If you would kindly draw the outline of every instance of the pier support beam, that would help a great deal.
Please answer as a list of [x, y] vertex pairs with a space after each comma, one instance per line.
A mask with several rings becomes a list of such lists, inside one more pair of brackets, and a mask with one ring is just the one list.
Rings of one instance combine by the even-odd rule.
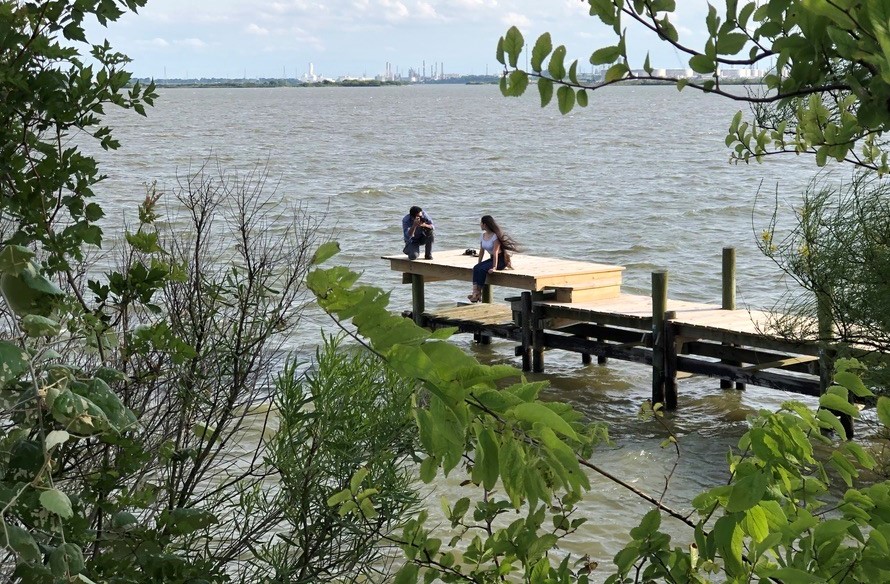
[[532, 310], [532, 293], [528, 291], [521, 293], [520, 310], [522, 371], [531, 371], [532, 365], [532, 341], [533, 337]]
[[[724, 247], [722, 251], [722, 309], [727, 310], [735, 310], [736, 306], [736, 251], [734, 247]], [[731, 389], [734, 385], [732, 379], [720, 379], [720, 385], [721, 389]], [[739, 390], [745, 390], [745, 383], [737, 382], [734, 387]], [[739, 362], [723, 360], [727, 365], [740, 366]]]
[[425, 309], [424, 282], [424, 276], [419, 274], [411, 274], [412, 292], [412, 313], [414, 322], [419, 326], [424, 326], [423, 315]]
[[531, 312], [532, 316], [531, 322], [532, 330], [532, 372], [544, 372], [544, 338], [543, 315], [543, 307], [539, 304], [533, 303]]
[[677, 358], [679, 349], [681, 345], [680, 339], [676, 335], [676, 329], [674, 325], [671, 321], [676, 318], [676, 311], [666, 311], [664, 315], [664, 323], [663, 327], [664, 335], [665, 359], [664, 400], [665, 410], [676, 410], [678, 403], [678, 386], [677, 382], [678, 362]]
[[651, 283], [652, 309], [653, 360], [652, 367], [652, 405], [659, 403], [665, 404], [665, 369], [666, 359], [665, 316], [667, 301], [667, 289], [668, 275], [666, 271], [652, 272]]

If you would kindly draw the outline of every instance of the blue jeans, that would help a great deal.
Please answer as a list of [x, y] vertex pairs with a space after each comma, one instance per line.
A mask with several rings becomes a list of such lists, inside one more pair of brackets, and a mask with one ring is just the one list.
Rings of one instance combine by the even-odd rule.
[[434, 241], [434, 235], [431, 233], [424, 238], [422, 243], [415, 237], [406, 242], [403, 252], [408, 256], [410, 260], [415, 260], [419, 256], [421, 245], [424, 245], [426, 258], [432, 258], [432, 248]]
[[[493, 265], [493, 260], [490, 258], [476, 264], [473, 269], [473, 284], [481, 288], [485, 283], [489, 271]], [[506, 260], [504, 254], [499, 254], [498, 269], [501, 270], [505, 268], [506, 264]]]

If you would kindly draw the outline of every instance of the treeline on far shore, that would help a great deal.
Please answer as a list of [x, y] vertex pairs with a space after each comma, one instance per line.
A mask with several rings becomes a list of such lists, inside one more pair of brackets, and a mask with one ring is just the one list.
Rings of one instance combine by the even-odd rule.
[[[386, 86], [466, 84], [470, 85], [497, 84], [500, 77], [493, 75], [467, 75], [442, 79], [427, 79], [420, 81], [365, 79], [324, 80], [316, 82], [307, 82], [291, 79], [175, 79], [153, 80], [157, 87], [172, 88], [258, 88], [281, 87], [381, 87]], [[673, 85], [673, 81], [659, 80], [629, 79], [617, 83], [621, 85]], [[746, 78], [727, 78], [720, 81], [721, 85], [756, 85], [762, 83], [762, 79]], [[595, 79], [581, 78], [581, 82], [594, 84], [599, 81]], [[134, 80], [144, 84], [151, 82], [150, 78]]]
[[420, 81], [396, 80], [360, 79], [324, 80], [316, 82], [305, 82], [294, 79], [224, 79], [220, 78], [206, 79], [153, 79], [147, 78], [134, 80], [142, 84], [146, 84], [153, 81], [157, 87], [174, 88], [257, 88], [280, 87], [375, 87], [426, 84], [497, 84], [499, 79], [496, 75], [467, 75], [442, 79], [427, 79]]

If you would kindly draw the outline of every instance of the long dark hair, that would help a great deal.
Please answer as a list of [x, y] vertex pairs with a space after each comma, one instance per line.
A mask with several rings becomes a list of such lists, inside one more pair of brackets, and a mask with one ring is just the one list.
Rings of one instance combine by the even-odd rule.
[[515, 252], [520, 250], [517, 242], [508, 235], [503, 232], [493, 217], [489, 215], [484, 215], [481, 219], [482, 224], [490, 231], [496, 235], [500, 243], [502, 250]]

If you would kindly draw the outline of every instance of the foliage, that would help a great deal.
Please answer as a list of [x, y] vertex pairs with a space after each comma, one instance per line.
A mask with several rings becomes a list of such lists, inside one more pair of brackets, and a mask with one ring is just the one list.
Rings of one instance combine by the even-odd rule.
[[[869, 362], [871, 375], [878, 387], [887, 387], [886, 354], [890, 352], [890, 283], [887, 276], [890, 272], [890, 206], [887, 183], [860, 174], [847, 184], [832, 184], [825, 181], [811, 183], [797, 212], [798, 223], [791, 233], [777, 237], [776, 216], [758, 241], [762, 252], [798, 281], [803, 289], [814, 293], [794, 298], [782, 311], [787, 315], [775, 325], [778, 329], [814, 337], [819, 335], [810, 316], [821, 311], [834, 323], [827, 341], [842, 344], [841, 350], [856, 353]], [[862, 357], [864, 349], [870, 354]]]
[[[281, 215], [264, 191], [264, 175], [211, 177], [202, 169], [185, 179], [175, 195], [184, 214], [157, 227], [159, 194], [152, 189], [140, 209], [140, 225], [122, 241], [121, 266], [92, 281], [73, 280], [76, 302], [37, 271], [32, 250], [11, 244], [0, 251], [2, 278], [20, 277], [19, 287], [0, 286], [10, 308], [9, 322], [21, 332], [1, 346], [8, 370], [5, 381], [3, 438], [6, 453], [0, 488], [5, 494], [4, 525], [19, 537], [6, 547], [18, 560], [14, 575], [30, 581], [44, 574], [79, 576], [115, 582], [164, 581], [227, 581], [236, 560], [264, 541], [284, 517], [283, 506], [275, 505], [277, 472], [264, 457], [258, 438], [270, 423], [269, 381], [278, 363], [282, 342], [297, 323], [303, 307], [303, 280], [318, 233], [316, 223], [297, 209]], [[34, 293], [41, 296], [37, 302], [25, 302]]]
[[[342, 338], [328, 338], [317, 353], [314, 366], [301, 375], [292, 363], [277, 378], [275, 404], [280, 425], [268, 444], [268, 460], [279, 472], [279, 490], [271, 505], [282, 509], [282, 523], [276, 528], [277, 540], [267, 542], [253, 562], [254, 570], [240, 576], [246, 582], [263, 581], [289, 583], [354, 580], [361, 577], [386, 582], [389, 572], [385, 546], [373, 538], [376, 533], [390, 534], [397, 524], [416, 511], [419, 501], [411, 461], [415, 452], [416, 432], [409, 406], [414, 387], [412, 381], [394, 374], [384, 363], [367, 353], [345, 345]], [[372, 525], [363, 525], [363, 515], [327, 503], [344, 490], [358, 500]], [[362, 488], [362, 481], [375, 485], [373, 489]], [[370, 506], [372, 497], [377, 508]]]
[[[614, 32], [616, 43], [592, 51], [589, 63], [607, 67], [600, 80], [579, 80], [577, 60], [566, 67], [566, 46], [554, 47], [549, 33], [542, 34], [530, 49], [530, 72], [518, 67], [520, 53], [527, 47], [519, 30], [513, 26], [498, 42], [497, 59], [506, 67], [500, 86], [505, 96], [522, 96], [532, 78], [536, 79], [542, 106], [549, 104], [555, 91], [559, 108], [563, 114], [588, 103], [588, 93], [624, 80], [635, 79], [664, 81], [745, 102], [755, 105], [753, 121], [743, 121], [741, 112], [731, 121], [726, 144], [734, 147], [733, 157], [742, 161], [782, 152], [811, 153], [820, 167], [830, 159], [848, 162], [883, 173], [890, 170], [883, 132], [890, 129], [890, 113], [885, 105], [890, 97], [890, 8], [882, 1], [773, 0], [769, 2], [727, 0], [722, 16], [710, 4], [703, 24], [709, 38], [701, 49], [685, 45], [672, 19], [678, 3], [673, 0], [588, 0], [591, 15]], [[633, 69], [628, 57], [627, 22], [637, 23], [687, 59], [693, 78], [672, 76], [652, 67], [647, 54], [641, 69]], [[741, 95], [721, 85], [721, 70], [730, 67], [760, 68], [766, 71], [763, 94]]]
[[[414, 409], [425, 457], [419, 469], [424, 481], [455, 472], [462, 463], [467, 496], [444, 504], [443, 511], [455, 534], [447, 543], [440, 536], [442, 530], [428, 527], [428, 511], [407, 522], [398, 539], [408, 561], [397, 576], [396, 582], [441, 581], [489, 582], [519, 579], [530, 582], [587, 582], [594, 566], [584, 558], [575, 558], [558, 551], [560, 541], [574, 533], [588, 518], [578, 515], [576, 505], [589, 486], [583, 470], [603, 429], [584, 425], [568, 405], [536, 401], [542, 383], [507, 382], [511, 368], [482, 366], [454, 346], [443, 342], [448, 333], [430, 332], [386, 311], [388, 296], [375, 288], [357, 283], [358, 275], [341, 267], [313, 271], [307, 280], [322, 306], [341, 321], [351, 319], [357, 333], [386, 364], [418, 379], [429, 400], [415, 398]], [[890, 482], [854, 489], [860, 468], [871, 468], [876, 464], [868, 452], [855, 442], [834, 443], [827, 433], [845, 434], [837, 413], [860, 416], [850, 398], [872, 396], [856, 375], [863, 367], [856, 361], [840, 360], [835, 384], [821, 397], [818, 411], [790, 401], [777, 413], [760, 412], [729, 458], [729, 483], [704, 492], [692, 502], [701, 517], [694, 522], [647, 498], [656, 505], [630, 533], [630, 542], [615, 558], [616, 570], [608, 582], [690, 582], [774, 580], [785, 582], [883, 582], [890, 574], [887, 543]], [[375, 518], [373, 486], [361, 475], [329, 502], [343, 512]], [[690, 546], [671, 548], [671, 537], [660, 530], [662, 509], [688, 525]], [[890, 399], [882, 397], [877, 400], [880, 422], [890, 424]], [[829, 487], [841, 480], [849, 489], [838, 497]], [[335, 250], [322, 247], [317, 258], [326, 258]]]
[[[537, 581], [558, 573], [566, 576], [576, 570], [584, 582], [584, 565], [575, 566], [554, 554], [560, 539], [574, 532], [584, 521], [575, 516], [575, 504], [591, 485], [578, 460], [586, 460], [596, 443], [606, 438], [602, 426], [582, 423], [580, 414], [566, 404], [542, 402], [537, 397], [544, 384], [519, 378], [515, 368], [503, 365], [485, 366], [447, 340], [453, 330], [428, 331], [387, 310], [388, 295], [375, 287], [356, 284], [359, 275], [342, 266], [311, 271], [307, 281], [322, 307], [338, 319], [351, 321], [360, 336], [369, 340], [369, 348], [399, 374], [417, 380], [420, 388], [414, 398], [414, 412], [424, 457], [419, 469], [421, 479], [430, 483], [438, 474], [464, 473], [476, 496], [446, 503], [445, 516], [459, 532], [449, 543], [439, 538], [427, 524], [428, 513], [424, 511], [405, 525], [400, 536], [394, 539], [404, 550], [408, 561], [399, 572], [395, 582], [415, 582], [422, 573], [425, 580], [489, 582], [518, 577]], [[376, 516], [376, 497], [362, 497], [363, 478], [331, 500], [343, 512], [357, 513], [369, 521]], [[334, 243], [320, 249], [315, 260], [322, 261], [337, 251]], [[469, 538], [461, 549], [462, 536]]]
[[86, 42], [83, 24], [85, 19], [95, 17], [103, 25], [145, 5], [146, 0], [117, 0], [78, 2], [63, 0], [44, 0], [37, 2], [2, 0], [0, 6], [0, 81], [0, 190], [0, 212], [15, 225], [2, 239], [17, 245], [39, 244], [46, 254], [43, 262], [51, 271], [66, 270], [71, 259], [81, 259], [83, 244], [100, 246], [103, 232], [96, 223], [103, 215], [100, 205], [91, 201], [94, 185], [102, 179], [95, 160], [71, 144], [71, 139], [80, 132], [95, 138], [104, 149], [115, 149], [119, 145], [101, 118], [107, 105], [131, 108], [142, 114], [156, 97], [153, 84], [144, 87], [137, 83], [129, 88], [130, 74], [121, 69], [129, 60], [106, 44], [91, 46], [91, 55], [95, 65], [86, 64], [75, 46], [75, 42]]

